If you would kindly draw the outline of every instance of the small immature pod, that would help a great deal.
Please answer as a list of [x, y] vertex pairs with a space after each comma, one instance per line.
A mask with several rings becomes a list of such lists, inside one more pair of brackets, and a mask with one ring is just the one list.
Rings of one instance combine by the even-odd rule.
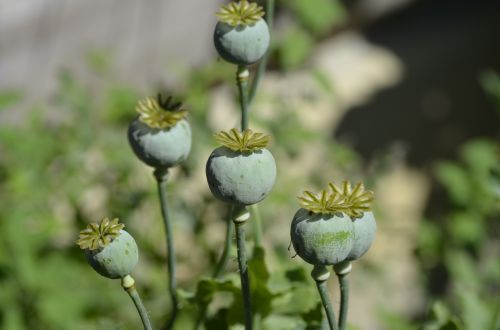
[[157, 168], [169, 168], [177, 165], [183, 161], [188, 157], [191, 147], [191, 129], [189, 124], [185, 118], [187, 114], [186, 110], [182, 108], [182, 104], [172, 102], [171, 96], [164, 101], [159, 95], [157, 100], [153, 98], [148, 98], [140, 100], [136, 108], [140, 115], [130, 123], [128, 131], [128, 139], [133, 151], [139, 159], [148, 165]]
[[219, 19], [214, 32], [214, 44], [220, 56], [225, 60], [231, 63], [239, 65], [247, 65], [252, 64], [260, 60], [266, 53], [269, 47], [270, 39], [270, 33], [266, 22], [262, 17], [264, 13], [263, 9], [255, 3], [250, 3], [244, 0], [237, 3], [233, 2], [221, 8], [217, 15]]
[[124, 225], [116, 218], [112, 220], [105, 218], [99, 224], [95, 223], [89, 224], [87, 228], [81, 231], [77, 244], [84, 250], [88, 262], [98, 273], [105, 277], [113, 279], [122, 278], [131, 273], [137, 264], [138, 260], [138, 250], [136, 242], [130, 234], [123, 229]]

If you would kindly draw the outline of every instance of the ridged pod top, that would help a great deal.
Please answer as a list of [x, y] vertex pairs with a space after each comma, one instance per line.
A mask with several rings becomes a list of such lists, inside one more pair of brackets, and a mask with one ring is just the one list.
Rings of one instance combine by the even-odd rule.
[[221, 144], [226, 147], [234, 151], [242, 152], [251, 152], [263, 149], [266, 147], [270, 140], [270, 136], [263, 133], [254, 132], [250, 129], [245, 129], [242, 133], [233, 128], [228, 132], [222, 131], [214, 135], [215, 139]]
[[304, 191], [303, 196], [299, 197], [301, 207], [314, 213], [323, 214], [331, 214], [339, 212], [342, 212], [353, 218], [358, 218], [362, 217], [364, 212], [370, 211], [373, 198], [373, 192], [365, 189], [363, 183], [359, 182], [352, 188], [350, 181], [344, 181], [340, 188], [333, 183], [329, 183], [330, 192], [323, 190], [316, 194], [309, 191]]
[[75, 243], [83, 250], [89, 250], [91, 251], [103, 248], [113, 241], [119, 234], [121, 229], [123, 229], [125, 225], [119, 222], [119, 218], [114, 218], [113, 220], [109, 220], [109, 218], [105, 218], [99, 223], [90, 223], [87, 228], [80, 231], [79, 238]]
[[216, 15], [219, 19], [219, 21], [230, 25], [234, 27], [239, 26], [246, 26], [251, 25], [255, 23], [261, 19], [264, 15], [264, 11], [262, 7], [253, 2], [251, 3], [245, 0], [237, 2], [232, 2], [227, 5], [222, 7], [217, 13]]
[[173, 102], [171, 95], [165, 99], [159, 94], [157, 98], [149, 97], [140, 100], [136, 106], [136, 110], [139, 114], [139, 120], [152, 128], [159, 129], [163, 129], [172, 127], [187, 116], [187, 110], [184, 109], [181, 102]]

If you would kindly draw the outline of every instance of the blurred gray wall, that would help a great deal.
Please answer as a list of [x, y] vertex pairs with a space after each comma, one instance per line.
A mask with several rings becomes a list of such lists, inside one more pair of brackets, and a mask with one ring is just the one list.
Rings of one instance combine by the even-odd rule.
[[141, 86], [153, 82], [162, 82], [171, 83], [183, 68], [213, 60], [212, 39], [212, 27], [216, 20], [215, 14], [221, 1], [213, 0], [143, 0], [0, 0], [0, 90], [11, 89], [21, 89], [31, 102], [51, 94], [57, 85], [57, 73], [60, 68], [85, 71], [85, 54], [97, 50], [111, 54], [113, 71], [119, 80], [134, 80], [133, 84]]

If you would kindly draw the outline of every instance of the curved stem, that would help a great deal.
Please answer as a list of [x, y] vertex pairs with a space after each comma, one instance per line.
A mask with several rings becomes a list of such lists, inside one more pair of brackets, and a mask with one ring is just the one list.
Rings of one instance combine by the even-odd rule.
[[131, 298], [138, 312], [143, 324], [144, 330], [152, 330], [151, 322], [145, 307], [142, 302], [140, 296], [135, 288], [135, 281], [129, 274], [122, 279], [122, 286]]
[[167, 248], [168, 284], [172, 306], [172, 313], [167, 325], [167, 329], [172, 329], [176, 319], [178, 311], [178, 300], [176, 288], [176, 258], [173, 239], [173, 234], [168, 213], [168, 207], [166, 189], [168, 177], [168, 169], [158, 168], [153, 172], [157, 181], [158, 193], [164, 225], [166, 238]]
[[313, 270], [311, 274], [316, 283], [321, 300], [327, 317], [330, 328], [330, 330], [338, 330], [332, 305], [328, 294], [327, 279], [329, 278], [330, 274], [326, 267], [322, 265], [315, 265]]
[[349, 283], [348, 274], [342, 274], [338, 276], [339, 283], [340, 289], [341, 298], [340, 302], [339, 323], [339, 330], [345, 330], [346, 328], [347, 316], [348, 312], [349, 294]]
[[352, 269], [352, 265], [350, 261], [345, 261], [335, 265], [333, 268], [338, 278], [340, 290], [341, 297], [340, 302], [339, 321], [338, 322], [339, 330], [345, 330], [347, 321], [348, 310], [349, 298], [349, 282], [348, 275]]
[[233, 211], [233, 206], [228, 206], [228, 213], [226, 219], [226, 227], [225, 244], [223, 252], [215, 269], [213, 275], [214, 278], [217, 279], [222, 275], [222, 273], [226, 266], [229, 260], [231, 247], [231, 243], [232, 233], [234, 229], [234, 224], [231, 219]]
[[252, 223], [253, 225], [254, 235], [255, 245], [258, 246], [262, 246], [262, 242], [263, 238], [262, 231], [261, 218], [259, 209], [258, 204], [255, 204], [251, 206], [252, 215], [253, 219]]
[[[255, 96], [260, 82], [265, 72], [268, 60], [268, 56], [270, 51], [270, 48], [266, 53], [259, 63], [257, 70], [251, 84], [249, 92], [249, 103], [251, 103]], [[271, 32], [273, 28], [273, 24], [275, 1], [273, 0], [267, 0], [266, 3], [266, 10], [265, 8], [266, 14], [265, 19], [267, 23], [269, 29]]]
[[248, 128], [248, 86], [249, 72], [246, 66], [239, 65], [237, 71], [236, 80], [238, 88], [239, 94], [239, 99], [241, 111], [242, 112], [241, 116], [241, 132]]
[[252, 313], [250, 291], [249, 274], [248, 276], [247, 261], [245, 247], [245, 231], [244, 227], [245, 223], [249, 218], [249, 213], [245, 207], [235, 207], [233, 214], [233, 221], [235, 225], [236, 233], [238, 260], [242, 291], [243, 297], [245, 321], [245, 330], [252, 330]]

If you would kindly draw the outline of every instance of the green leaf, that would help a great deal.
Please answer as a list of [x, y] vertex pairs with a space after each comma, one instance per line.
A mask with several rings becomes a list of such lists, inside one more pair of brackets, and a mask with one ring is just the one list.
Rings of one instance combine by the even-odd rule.
[[300, 327], [301, 325], [304, 326], [304, 322], [298, 317], [278, 315], [272, 315], [263, 320], [262, 325], [262, 330], [285, 330], [296, 329]]
[[495, 72], [491, 70], [487, 70], [482, 72], [480, 76], [480, 83], [483, 89], [491, 98], [495, 104], [500, 114], [500, 76]]
[[389, 330], [416, 330], [419, 328], [414, 325], [408, 320], [402, 316], [388, 311], [382, 310], [378, 312], [380, 319], [384, 325], [384, 329]]
[[268, 286], [268, 282], [270, 277], [270, 274], [265, 263], [265, 252], [262, 247], [256, 246], [253, 251], [252, 257], [248, 262], [248, 268], [251, 287], [251, 291], [252, 300], [258, 302], [258, 304], [254, 304], [253, 307], [255, 313], [259, 313], [262, 317], [266, 317], [271, 311], [271, 303], [276, 294], [272, 293]]
[[298, 26], [290, 26], [280, 38], [278, 42], [279, 43], [278, 52], [278, 58], [281, 65], [285, 70], [290, 70], [296, 68], [302, 64], [303, 64], [311, 52], [314, 42], [312, 38], [305, 30]]
[[10, 90], [6, 91], [0, 91], [0, 110], [7, 108], [13, 105], [14, 105], [22, 100], [23, 96], [21, 92], [17, 90]]
[[462, 328], [460, 322], [456, 316], [452, 315], [447, 306], [442, 302], [438, 301], [433, 304], [429, 317], [429, 322], [424, 326], [424, 330], [461, 330]]
[[482, 281], [478, 273], [477, 269], [477, 265], [472, 258], [467, 253], [457, 249], [451, 250], [446, 254], [445, 259], [446, 265], [450, 271], [452, 276], [457, 284], [466, 286], [476, 291], [481, 287]]
[[478, 139], [467, 142], [461, 149], [460, 155], [472, 172], [472, 174], [483, 178], [488, 176], [492, 168], [499, 163], [499, 147], [491, 141], [484, 139]]
[[480, 215], [476, 213], [470, 212], [457, 212], [449, 215], [448, 225], [448, 229], [450, 233], [452, 238], [462, 245], [468, 244], [472, 244], [478, 247], [486, 236], [484, 224]]
[[310, 0], [306, 1], [300, 0], [290, 0], [286, 2], [302, 24], [313, 33], [318, 34], [324, 34], [334, 26], [344, 21], [345, 17], [345, 11], [340, 2], [335, 0]]
[[464, 323], [466, 329], [489, 329], [494, 314], [487, 302], [481, 299], [479, 295], [473, 290], [463, 285], [459, 285], [456, 290], [462, 309], [462, 313], [461, 313]]
[[469, 174], [460, 166], [454, 163], [450, 162], [442, 162], [437, 165], [436, 170], [436, 174], [439, 180], [446, 188], [449, 194], [452, 201], [459, 205], [466, 205], [471, 197], [472, 193], [469, 182]]

